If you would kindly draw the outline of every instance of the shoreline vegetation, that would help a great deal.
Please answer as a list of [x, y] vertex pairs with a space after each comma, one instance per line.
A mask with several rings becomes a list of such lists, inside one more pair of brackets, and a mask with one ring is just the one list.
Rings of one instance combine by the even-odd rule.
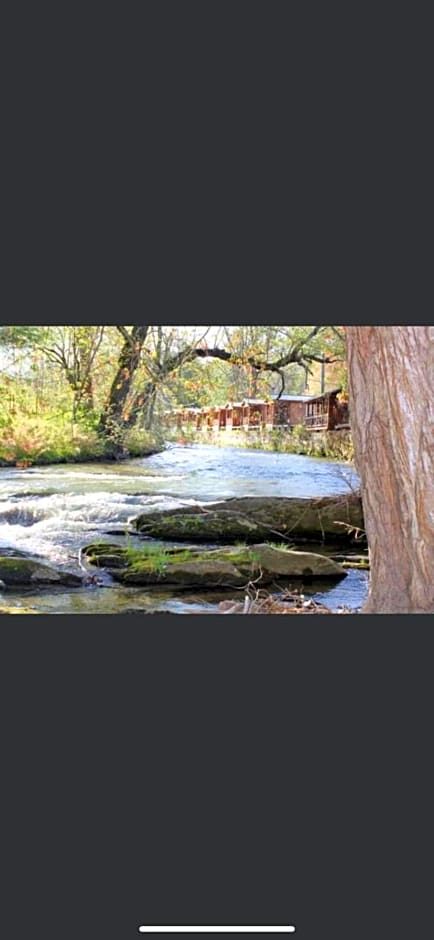
[[93, 429], [86, 430], [68, 423], [53, 423], [47, 427], [47, 420], [21, 420], [19, 427], [0, 435], [0, 468], [21, 468], [65, 464], [119, 461], [149, 456], [161, 452], [169, 443], [190, 444], [205, 444], [221, 447], [234, 447], [272, 452], [303, 455], [351, 463], [353, 459], [353, 447], [350, 431], [311, 432], [301, 426], [291, 429], [259, 430], [255, 429], [218, 433], [212, 431], [192, 432], [185, 429], [176, 433], [169, 433], [138, 431], [125, 435], [120, 445], [103, 438]]
[[256, 449], [268, 452], [284, 453], [309, 456], [352, 463], [354, 459], [354, 450], [350, 430], [320, 431], [311, 431], [299, 424], [293, 428], [269, 429], [257, 428], [218, 431], [207, 429], [200, 431], [185, 428], [167, 435], [167, 440], [187, 444], [207, 444], [220, 447], [235, 447], [249, 449]]
[[86, 429], [68, 422], [54, 421], [48, 422], [46, 418], [21, 419], [16, 427], [0, 429], [0, 468], [22, 468], [63, 464], [121, 461], [134, 458], [151, 456], [162, 451], [166, 445], [163, 437], [157, 433], [135, 431], [126, 435], [120, 443], [104, 438], [93, 428]]

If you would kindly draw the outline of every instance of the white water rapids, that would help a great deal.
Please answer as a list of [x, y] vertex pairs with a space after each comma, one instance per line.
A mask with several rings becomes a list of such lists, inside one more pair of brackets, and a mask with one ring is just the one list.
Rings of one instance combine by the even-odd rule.
[[[349, 465], [306, 457], [233, 448], [222, 448], [204, 445], [180, 446], [175, 445], [154, 456], [122, 463], [48, 466], [23, 469], [0, 469], [0, 551], [13, 550], [36, 556], [71, 571], [78, 570], [79, 549], [96, 539], [122, 542], [129, 527], [129, 521], [140, 513], [237, 496], [319, 496], [350, 492], [359, 484], [355, 472]], [[361, 585], [351, 606], [358, 606], [365, 591], [363, 579], [347, 578], [332, 590], [347, 595], [350, 581]], [[82, 601], [95, 611], [99, 610], [96, 590], [91, 601]], [[38, 604], [47, 608], [48, 598], [44, 591], [45, 601]], [[57, 601], [59, 611], [65, 606]], [[107, 603], [100, 597], [102, 608]]]

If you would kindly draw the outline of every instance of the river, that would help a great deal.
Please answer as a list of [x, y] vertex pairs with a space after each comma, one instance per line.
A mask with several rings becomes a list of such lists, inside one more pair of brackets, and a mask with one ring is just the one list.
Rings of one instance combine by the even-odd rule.
[[[40, 467], [0, 469], [0, 553], [12, 549], [38, 557], [72, 571], [77, 571], [80, 548], [96, 539], [122, 543], [130, 520], [141, 512], [240, 496], [321, 496], [347, 493], [358, 486], [358, 479], [354, 469], [347, 464], [303, 456], [197, 444], [184, 446], [171, 444], [163, 452], [149, 457], [117, 463], [97, 463]], [[7, 591], [7, 604], [52, 613], [110, 613], [129, 610], [215, 611], [219, 596], [206, 594], [175, 597], [169, 592], [118, 587], [107, 576], [104, 586], [28, 593]], [[334, 609], [340, 606], [359, 608], [366, 594], [366, 573], [353, 570], [338, 584], [323, 585], [321, 592], [312, 595]]]

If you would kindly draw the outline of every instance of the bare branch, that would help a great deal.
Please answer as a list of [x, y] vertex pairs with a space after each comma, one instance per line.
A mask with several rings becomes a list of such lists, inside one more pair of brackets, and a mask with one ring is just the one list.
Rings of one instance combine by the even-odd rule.
[[128, 331], [125, 326], [123, 326], [117, 325], [116, 328], [121, 335], [128, 344], [131, 345], [133, 344], [133, 340], [132, 336]]

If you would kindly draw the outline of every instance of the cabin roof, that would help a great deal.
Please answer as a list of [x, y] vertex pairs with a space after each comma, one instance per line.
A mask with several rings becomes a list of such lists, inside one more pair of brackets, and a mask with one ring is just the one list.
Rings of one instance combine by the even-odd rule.
[[335, 389], [329, 390], [321, 394], [315, 396], [311, 396], [306, 400], [311, 402], [316, 401], [327, 398], [333, 395], [336, 395], [342, 391], [342, 387], [340, 387]]
[[259, 399], [247, 398], [243, 400], [242, 405], [246, 406], [249, 405], [263, 405], [268, 403], [263, 399]]
[[311, 400], [311, 396], [297, 395], [281, 395], [280, 397], [276, 396], [274, 397], [274, 401], [280, 401], [301, 402], [306, 402]]

